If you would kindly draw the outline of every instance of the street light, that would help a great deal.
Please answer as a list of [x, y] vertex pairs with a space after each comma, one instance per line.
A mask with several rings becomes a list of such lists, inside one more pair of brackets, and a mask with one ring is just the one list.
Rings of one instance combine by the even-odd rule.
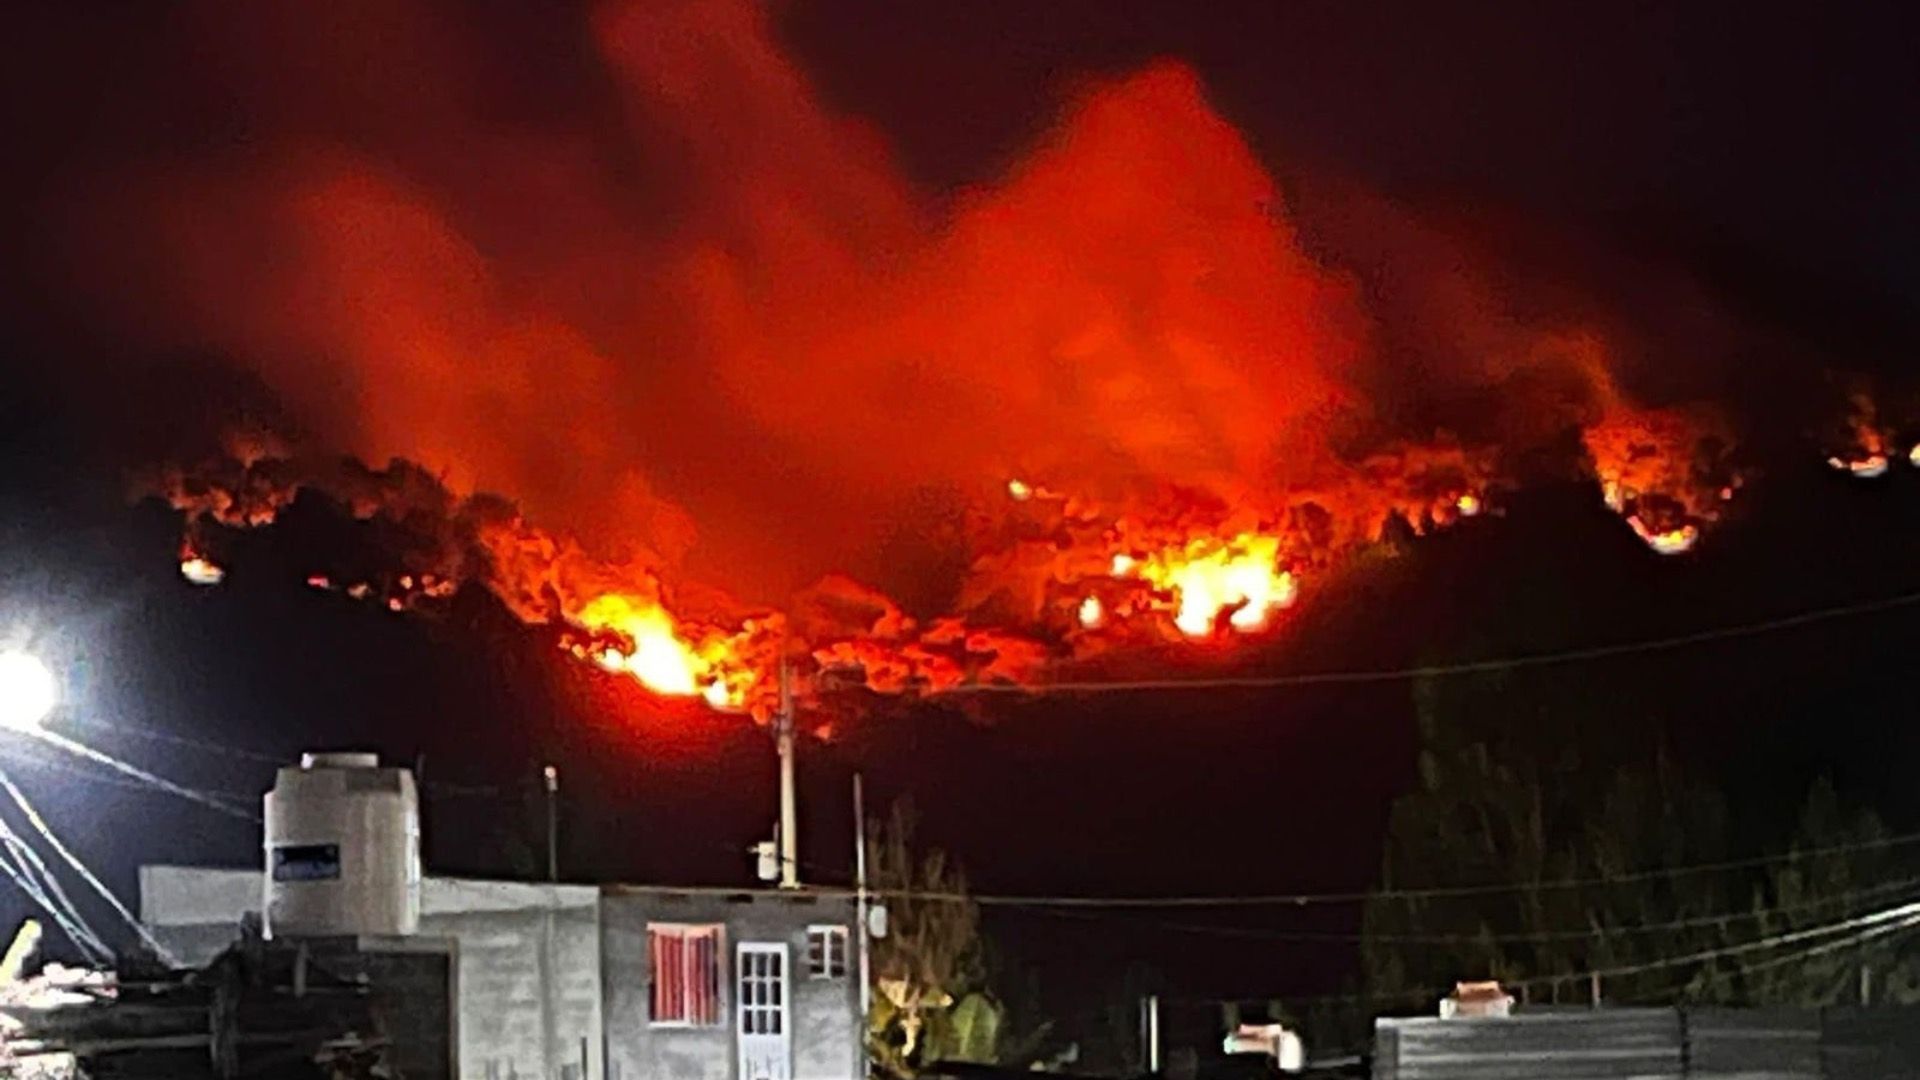
[[0, 727], [20, 731], [36, 732], [57, 703], [59, 695], [57, 683], [51, 671], [37, 658], [22, 652], [0, 652]]

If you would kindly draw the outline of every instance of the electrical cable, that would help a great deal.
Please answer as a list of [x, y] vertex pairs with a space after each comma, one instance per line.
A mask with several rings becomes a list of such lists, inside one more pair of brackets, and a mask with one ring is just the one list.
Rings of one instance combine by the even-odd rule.
[[0, 869], [17, 885], [30, 901], [40, 907], [90, 963], [95, 954], [84, 933], [75, 927], [65, 914], [48, 895], [40, 883], [30, 877], [12, 842], [0, 835]]
[[[152, 740], [254, 763], [266, 764], [279, 768], [289, 764], [286, 756], [201, 738], [181, 735], [150, 726], [98, 719], [76, 717], [70, 721], [76, 725]], [[519, 794], [524, 785], [476, 785], [437, 780], [420, 782], [421, 789], [433, 795], [445, 797], [496, 797]]]
[[[7, 753], [6, 756], [31, 769], [34, 774], [50, 773], [125, 791], [148, 794], [154, 794], [153, 785], [126, 779], [117, 774], [95, 771], [42, 754]], [[253, 797], [251, 793], [244, 793], [230, 789], [202, 787], [195, 790], [208, 797], [227, 801], [238, 810], [235, 800]]]
[[65, 721], [75, 725], [132, 736], [259, 763], [279, 765], [286, 763], [281, 756], [236, 746], [173, 733], [148, 726], [81, 716], [70, 716]]
[[[1515, 987], [1554, 986], [1591, 980], [1596, 977], [1602, 980], [1626, 977], [1765, 950], [1866, 927], [1888, 927], [1900, 929], [1920, 924], [1920, 900], [1860, 916], [1729, 946], [1712, 948], [1636, 964], [1589, 970], [1572, 975], [1541, 976], [1502, 984]], [[1856, 939], [1849, 939], [1841, 944], [1854, 944]]]
[[[87, 923], [33, 851], [4, 820], [0, 818], [0, 847], [6, 851], [6, 856], [0, 858], [6, 872], [25, 893], [42, 908], [90, 963], [99, 964], [111, 957], [111, 951]], [[36, 866], [44, 877], [35, 875]]]
[[1920, 878], [1907, 878], [1798, 904], [1686, 917], [1662, 922], [1596, 928], [1476, 934], [1381, 934], [1272, 930], [1255, 927], [1232, 927], [1136, 919], [1104, 913], [1040, 907], [1034, 911], [1055, 917], [1102, 922], [1119, 920], [1132, 927], [1237, 939], [1300, 943], [1351, 944], [1373, 942], [1398, 945], [1465, 945], [1531, 943], [1592, 940], [1603, 937], [1628, 937], [1718, 926], [1824, 909], [1837, 904], [1881, 898], [1888, 894], [1920, 890]]
[[95, 874], [61, 841], [19, 788], [4, 771], [0, 769], [0, 784], [20, 809], [27, 820], [50, 846], [111, 908], [132, 930], [138, 938], [169, 966], [179, 967], [177, 957], [151, 933]]
[[82, 931], [86, 942], [103, 958], [111, 957], [112, 951], [105, 943], [104, 938], [96, 932], [39, 854], [18, 833], [1, 823], [0, 828], [5, 828], [5, 840], [22, 866], [43, 885], [43, 896], [54, 904], [65, 916], [68, 921]]
[[1663, 637], [1482, 660], [1408, 667], [1300, 673], [1290, 675], [1099, 681], [1066, 681], [1028, 685], [1008, 683], [976, 683], [943, 690], [942, 695], [967, 694], [1029, 695], [1126, 693], [1220, 689], [1272, 689], [1308, 686], [1364, 684], [1462, 676], [1593, 661], [1620, 656], [1673, 650], [1701, 644], [1757, 636], [1813, 624], [1920, 605], [1920, 592], [1910, 592], [1886, 598], [1819, 609], [1764, 620]]
[[[1648, 962], [1512, 980], [1502, 980], [1502, 988], [1549, 988], [1586, 983], [1596, 977], [1604, 981], [1771, 949], [1855, 930], [1862, 932], [1750, 966], [1746, 970], [1764, 970], [1813, 955], [1854, 947], [1869, 939], [1920, 927], [1920, 900], [1826, 924]], [[1264, 995], [1263, 999], [1302, 1005], [1365, 1005], [1430, 1000], [1435, 992], [1426, 987], [1413, 987], [1385, 994], [1337, 994], [1310, 996]], [[1182, 1004], [1218, 1004], [1218, 999], [1167, 999]]]
[[[869, 888], [870, 896], [897, 900], [942, 903], [970, 903], [985, 907], [1150, 909], [1155, 908], [1304, 907], [1316, 905], [1360, 903], [1379, 900], [1420, 900], [1587, 888], [1606, 888], [1706, 874], [1753, 869], [1842, 854], [1892, 849], [1920, 844], [1920, 832], [1772, 854], [1670, 867], [1656, 867], [1614, 875], [1422, 888], [1342, 892], [1238, 895], [1130, 896], [1007, 894]], [[824, 896], [852, 896], [853, 890], [840, 886], [813, 886], [811, 891]], [[734, 892], [738, 889], [714, 888], [713, 892]]]
[[262, 821], [259, 815], [236, 808], [214, 796], [183, 786], [131, 765], [60, 734], [44, 729], [31, 731], [33, 737], [115, 770], [156, 789], [195, 803], [227, 816], [257, 824]]
[[1198, 895], [1153, 897], [979, 894], [896, 891], [892, 894], [901, 899], [976, 903], [985, 906], [1113, 907], [1118, 908], [1298, 906], [1358, 903], [1379, 900], [1419, 900], [1567, 889], [1608, 887], [1703, 874], [1755, 868], [1830, 855], [1903, 847], [1920, 843], [1920, 832], [1749, 858], [1641, 870], [1615, 875], [1473, 885], [1343, 892], [1245, 895]]

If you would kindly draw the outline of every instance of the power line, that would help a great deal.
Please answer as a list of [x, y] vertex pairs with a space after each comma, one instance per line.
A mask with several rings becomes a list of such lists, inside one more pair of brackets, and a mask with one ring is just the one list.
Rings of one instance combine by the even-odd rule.
[[[1551, 986], [1599, 978], [1604, 980], [1632, 976], [1765, 950], [1862, 928], [1881, 927], [1886, 933], [1920, 924], [1920, 900], [1829, 924], [1778, 934], [1732, 946], [1718, 947], [1636, 964], [1589, 970], [1572, 975], [1541, 976], [1505, 984], [1513, 986]], [[1852, 939], [1842, 944], [1856, 944]]]
[[[990, 907], [1121, 909], [1267, 907], [1349, 904], [1380, 900], [1427, 900], [1538, 891], [1613, 887], [1704, 874], [1750, 869], [1838, 855], [1899, 848], [1920, 843], [1919, 832], [1773, 854], [1669, 867], [1657, 867], [1611, 875], [1456, 886], [1340, 892], [1235, 895], [1129, 896], [1005, 894], [872, 888], [869, 895], [910, 902], [969, 903]], [[852, 889], [819, 885], [811, 890], [821, 896], [853, 896]]]
[[1608, 887], [1701, 874], [1748, 869], [1831, 855], [1895, 848], [1920, 843], [1920, 832], [1778, 854], [1671, 867], [1658, 867], [1615, 875], [1457, 886], [1341, 892], [1243, 895], [1205, 895], [1142, 897], [1072, 895], [1022, 895], [897, 891], [890, 894], [901, 899], [940, 902], [971, 902], [985, 906], [1072, 907], [1105, 908], [1306, 906], [1357, 903], [1378, 900], [1424, 900], [1535, 891]]
[[147, 726], [80, 716], [67, 718], [74, 724], [207, 752], [258, 763], [284, 764], [284, 759], [279, 755], [178, 734]]
[[[211, 740], [177, 734], [153, 727], [91, 718], [74, 718], [73, 722], [79, 725], [156, 741], [254, 763], [266, 764], [278, 768], [289, 765], [287, 756]], [[434, 796], [487, 798], [518, 794], [525, 785], [477, 785], [446, 781], [421, 780], [420, 788]]]
[[0, 771], [0, 784], [19, 808], [27, 820], [58, 855], [88, 884], [155, 954], [170, 965], [177, 966], [177, 959], [127, 908], [113, 893], [58, 837], [11, 779], [4, 771]]
[[1484, 674], [1605, 659], [1613, 657], [1672, 650], [1719, 641], [1758, 636], [1813, 624], [1920, 605], [1920, 592], [1910, 592], [1883, 599], [1817, 609], [1786, 616], [1665, 637], [1457, 663], [1391, 668], [1299, 673], [1289, 675], [1100, 681], [1066, 681], [1028, 685], [1005, 683], [979, 683], [950, 688], [942, 694], [986, 694], [1037, 695], [1061, 693], [1088, 694], [1225, 689], [1270, 689], [1308, 686], [1365, 684]]
[[111, 957], [111, 951], [84, 918], [39, 856], [4, 820], [0, 818], [0, 842], [11, 857], [5, 861], [6, 871], [20, 887], [51, 916], [75, 946], [93, 963], [102, 963]]
[[[1549, 988], [1586, 983], [1594, 979], [1616, 979], [1773, 949], [1858, 930], [1840, 939], [1745, 967], [1744, 972], [1764, 970], [1825, 953], [1853, 947], [1871, 939], [1920, 927], [1920, 900], [1804, 929], [1776, 934], [1728, 946], [1722, 946], [1636, 964], [1593, 969], [1513, 980], [1501, 980], [1503, 988]], [[1269, 999], [1299, 1005], [1372, 1005], [1417, 1000], [1430, 1000], [1435, 991], [1428, 987], [1411, 987], [1386, 994], [1337, 994], [1310, 996], [1269, 995]], [[1184, 1004], [1218, 1004], [1206, 999], [1171, 999]]]
[[[116, 774], [91, 770], [41, 754], [12, 753], [7, 756], [30, 767], [33, 773], [54, 773], [86, 782], [136, 793], [155, 794], [152, 785], [127, 779]], [[196, 790], [209, 797], [224, 800], [235, 800], [251, 797], [251, 794], [223, 788], [201, 787]]]
[[50, 730], [39, 729], [31, 733], [36, 738], [119, 772], [156, 789], [190, 801], [227, 816], [257, 824], [262, 821], [258, 815], [236, 808], [217, 797], [176, 783], [136, 767]]
[[1050, 916], [1107, 923], [1118, 920], [1127, 926], [1225, 938], [1300, 943], [1352, 944], [1369, 942], [1392, 945], [1471, 945], [1585, 941], [1608, 937], [1629, 937], [1741, 923], [1783, 915], [1798, 914], [1920, 889], [1920, 878], [1909, 878], [1790, 905], [1748, 908], [1741, 911], [1699, 915], [1652, 923], [1588, 928], [1476, 934], [1377, 934], [1279, 930], [1133, 919], [1111, 913], [1041, 908], [1035, 909]]

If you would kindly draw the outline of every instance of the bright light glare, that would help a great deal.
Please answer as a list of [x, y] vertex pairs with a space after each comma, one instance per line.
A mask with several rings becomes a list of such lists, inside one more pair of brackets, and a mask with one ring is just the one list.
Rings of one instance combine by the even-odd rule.
[[28, 654], [17, 652], [0, 653], [0, 727], [21, 730], [36, 730], [58, 702], [58, 688], [54, 676], [40, 660]]

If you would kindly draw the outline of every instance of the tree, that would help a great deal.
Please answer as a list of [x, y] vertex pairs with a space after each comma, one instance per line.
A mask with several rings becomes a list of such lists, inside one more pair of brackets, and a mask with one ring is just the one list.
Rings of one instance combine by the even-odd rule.
[[[1639, 930], [1729, 905], [1713, 880], [1676, 880], [1629, 887], [1564, 888], [1560, 882], [1720, 858], [1725, 814], [1716, 799], [1687, 789], [1671, 759], [1656, 749], [1650, 765], [1633, 766], [1636, 747], [1609, 726], [1603, 739], [1579, 740], [1582, 725], [1566, 714], [1581, 705], [1546, 695], [1544, 705], [1510, 683], [1497, 682], [1452, 698], [1430, 682], [1416, 693], [1421, 744], [1414, 788], [1395, 803], [1390, 817], [1380, 894], [1365, 908], [1363, 954], [1368, 994], [1376, 1008], [1426, 1007], [1458, 979], [1493, 978], [1511, 982], [1634, 963], [1647, 949]], [[1453, 895], [1397, 895], [1508, 882], [1511, 889]], [[1539, 988], [1549, 1000], [1588, 992], [1567, 982]], [[1670, 937], [1659, 948], [1681, 944]]]
[[[1812, 784], [1784, 859], [1768, 866], [1762, 883], [1754, 889], [1747, 941], [1812, 932], [1824, 927], [1911, 900], [1915, 860], [1891, 843], [1886, 825], [1869, 810], [1845, 807], [1831, 781], [1823, 777]], [[1797, 947], [1763, 950], [1706, 966], [1695, 977], [1689, 991], [1697, 998], [1814, 1007], [1844, 1004], [1911, 1004], [1920, 1001], [1920, 959], [1907, 935], [1877, 934], [1849, 947], [1847, 933], [1813, 934]]]
[[1618, 723], [1592, 721], [1581, 700], [1518, 693], [1515, 683], [1494, 683], [1451, 697], [1429, 683], [1418, 694], [1421, 745], [1415, 786], [1392, 808], [1380, 890], [1365, 908], [1363, 954], [1368, 997], [1375, 1011], [1427, 1008], [1458, 979], [1497, 978], [1536, 1000], [1585, 1000], [1591, 989], [1581, 972], [1608, 971], [1602, 994], [1611, 1001], [1818, 1004], [1842, 1000], [1863, 966], [1880, 973], [1888, 995], [1902, 994], [1914, 968], [1892, 939], [1793, 963], [1754, 942], [1871, 910], [1875, 886], [1891, 877], [1884, 829], [1871, 814], [1844, 811], [1830, 784], [1815, 785], [1787, 853], [1847, 847], [1847, 851], [1708, 873], [1686, 869], [1727, 861], [1728, 812], [1717, 792], [1689, 783], [1656, 738], [1635, 738]]
[[887, 820], [871, 825], [866, 839], [872, 886], [888, 907], [888, 935], [873, 942], [874, 994], [868, 1025], [870, 1059], [886, 1075], [911, 1076], [923, 1065], [944, 1061], [996, 1062], [1004, 1013], [984, 985], [985, 968], [977, 905], [968, 900], [965, 873], [939, 848], [918, 852], [913, 842], [918, 820], [910, 802], [902, 800], [894, 806]]

